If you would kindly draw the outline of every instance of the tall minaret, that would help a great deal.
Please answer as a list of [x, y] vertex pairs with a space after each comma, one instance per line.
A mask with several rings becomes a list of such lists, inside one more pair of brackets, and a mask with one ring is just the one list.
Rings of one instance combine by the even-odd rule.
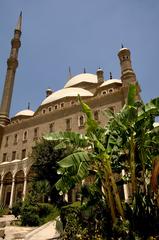
[[10, 108], [12, 96], [13, 89], [16, 70], [16, 69], [18, 66], [18, 52], [21, 45], [20, 39], [21, 35], [22, 16], [22, 12], [21, 12], [19, 17], [17, 25], [14, 32], [14, 36], [12, 40], [11, 41], [11, 49], [10, 56], [7, 61], [7, 69], [5, 82], [4, 86], [3, 93], [0, 110], [0, 125], [3, 126], [7, 125], [10, 122], [9, 117]]
[[135, 83], [136, 81], [136, 76], [132, 68], [131, 61], [131, 53], [129, 49], [128, 48], [124, 48], [122, 44], [122, 48], [119, 51], [118, 56], [120, 60], [121, 72], [121, 79], [123, 83], [123, 85], [128, 85], [130, 83]]

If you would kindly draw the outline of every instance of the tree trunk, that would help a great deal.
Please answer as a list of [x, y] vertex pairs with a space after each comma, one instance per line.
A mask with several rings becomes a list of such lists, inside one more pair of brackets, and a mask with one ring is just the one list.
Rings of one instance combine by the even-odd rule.
[[136, 168], [135, 163], [135, 144], [133, 134], [131, 134], [130, 145], [130, 162], [131, 176], [132, 192], [132, 197], [136, 192], [136, 177], [135, 172]]
[[115, 223], [116, 217], [114, 205], [114, 203], [111, 192], [109, 181], [108, 177], [107, 176], [103, 183], [103, 186], [105, 195], [105, 199], [107, 200], [109, 208], [110, 208], [111, 215], [113, 224]]
[[124, 213], [123, 208], [121, 202], [121, 201], [118, 190], [115, 179], [114, 178], [112, 170], [109, 162], [107, 160], [107, 168], [108, 174], [111, 184], [113, 192], [116, 205], [116, 207], [119, 213], [124, 220]]

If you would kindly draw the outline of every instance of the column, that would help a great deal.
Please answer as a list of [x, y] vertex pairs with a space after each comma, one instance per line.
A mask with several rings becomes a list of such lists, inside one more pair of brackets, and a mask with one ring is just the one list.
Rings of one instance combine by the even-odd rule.
[[23, 194], [22, 199], [24, 202], [26, 194], [27, 180], [27, 176], [24, 176], [24, 181], [23, 190]]
[[9, 208], [12, 208], [13, 202], [14, 191], [15, 185], [15, 179], [13, 176], [12, 180], [11, 193], [10, 199]]
[[1, 178], [1, 182], [0, 191], [0, 204], [2, 204], [2, 198], [3, 186], [3, 178]]

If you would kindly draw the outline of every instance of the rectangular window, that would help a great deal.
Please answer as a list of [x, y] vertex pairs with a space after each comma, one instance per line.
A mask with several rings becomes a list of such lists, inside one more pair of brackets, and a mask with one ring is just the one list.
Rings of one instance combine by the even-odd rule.
[[69, 118], [70, 119], [66, 119], [66, 131], [70, 131], [71, 129], [71, 119]]
[[16, 158], [16, 151], [13, 151], [12, 154], [12, 160], [15, 160]]
[[27, 158], [26, 157], [26, 149], [24, 149], [22, 150], [21, 159]]
[[7, 153], [3, 153], [3, 157], [2, 161], [5, 162], [7, 161]]

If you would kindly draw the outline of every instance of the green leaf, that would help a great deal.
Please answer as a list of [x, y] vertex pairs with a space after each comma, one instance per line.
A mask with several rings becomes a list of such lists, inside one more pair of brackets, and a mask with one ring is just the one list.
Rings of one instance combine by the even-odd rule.
[[83, 161], [88, 161], [90, 160], [89, 155], [87, 152], [82, 151], [80, 152], [73, 153], [63, 159], [59, 162], [57, 163], [61, 166], [59, 167], [68, 168], [74, 166], [76, 166], [78, 169], [79, 164]]
[[136, 85], [132, 84], [129, 86], [129, 88], [127, 102], [128, 105], [133, 106], [135, 102], [137, 91], [136, 92], [137, 88]]

